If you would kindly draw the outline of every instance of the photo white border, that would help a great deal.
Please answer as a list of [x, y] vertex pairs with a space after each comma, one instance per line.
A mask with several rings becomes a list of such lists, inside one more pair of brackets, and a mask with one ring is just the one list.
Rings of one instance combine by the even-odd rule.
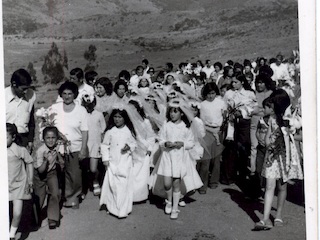
[[[306, 225], [307, 239], [319, 239], [318, 228], [319, 230], [318, 213], [318, 179], [317, 143], [317, 134], [319, 131], [317, 128], [317, 110], [319, 109], [319, 103], [317, 106], [317, 92], [320, 92], [317, 88], [316, 55], [316, 51], [319, 52], [315, 44], [320, 42], [316, 38], [316, 33], [318, 37], [316, 30], [316, 10], [319, 10], [319, 6], [316, 4], [316, 0], [298, 0], [299, 26], [299, 38], [300, 48], [299, 46], [301, 60], [300, 64], [301, 72], [301, 96], [302, 110], [303, 132], [304, 171], [305, 201]], [[319, 60], [317, 56], [317, 64], [319, 67]]]

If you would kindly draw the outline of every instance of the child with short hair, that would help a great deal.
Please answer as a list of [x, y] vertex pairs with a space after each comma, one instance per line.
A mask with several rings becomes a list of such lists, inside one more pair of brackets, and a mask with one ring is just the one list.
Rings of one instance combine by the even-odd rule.
[[33, 160], [26, 148], [20, 146], [16, 144], [18, 135], [17, 128], [14, 124], [6, 123], [7, 139], [7, 150], [8, 172], [8, 178], [9, 200], [13, 205], [13, 216], [10, 228], [10, 235], [9, 233], [10, 240], [15, 239], [15, 235], [18, 229], [21, 220], [23, 204], [23, 200], [27, 200], [31, 199], [31, 195], [33, 187], [33, 168], [32, 166]]
[[34, 178], [34, 191], [37, 198], [40, 210], [42, 209], [45, 199], [48, 193], [47, 208], [47, 212], [49, 229], [54, 229], [60, 225], [60, 205], [59, 207], [60, 197], [59, 184], [58, 177], [57, 164], [59, 164], [60, 168], [63, 169], [63, 159], [57, 149], [57, 144], [59, 136], [59, 132], [57, 128], [53, 126], [50, 126], [43, 129], [43, 139], [44, 143], [40, 146], [36, 152], [36, 160], [34, 164], [35, 171]]

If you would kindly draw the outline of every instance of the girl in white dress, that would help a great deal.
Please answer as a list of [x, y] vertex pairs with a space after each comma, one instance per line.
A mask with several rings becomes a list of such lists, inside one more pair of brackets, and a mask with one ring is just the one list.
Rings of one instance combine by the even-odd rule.
[[132, 159], [132, 153], [135, 149], [137, 144], [136, 141], [136, 133], [132, 123], [124, 106], [120, 106], [114, 108], [110, 116], [103, 142], [101, 145], [102, 160], [106, 168], [106, 172], [102, 188], [100, 200], [100, 205], [106, 204], [108, 211], [119, 218], [125, 218], [132, 211], [133, 199], [133, 188]]
[[179, 211], [178, 209], [178, 205], [181, 193], [181, 179], [187, 174], [186, 159], [190, 156], [186, 151], [190, 149], [194, 146], [194, 136], [190, 128], [190, 123], [187, 117], [181, 108], [181, 100], [177, 99], [173, 99], [169, 104], [167, 114], [167, 122], [164, 123], [159, 133], [159, 144], [162, 150], [162, 153], [155, 169], [157, 175], [163, 176], [165, 192], [166, 192], [166, 200], [165, 213], [170, 215], [170, 219], [177, 219]]

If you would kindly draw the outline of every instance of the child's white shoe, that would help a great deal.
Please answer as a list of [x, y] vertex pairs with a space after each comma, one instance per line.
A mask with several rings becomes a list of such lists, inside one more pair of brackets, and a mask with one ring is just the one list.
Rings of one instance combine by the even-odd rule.
[[170, 214], [172, 211], [172, 202], [171, 202], [166, 199], [165, 202], [166, 202], [165, 211], [166, 214]]
[[185, 207], [186, 206], [186, 202], [184, 200], [180, 200], [178, 204], [180, 207]]
[[174, 220], [177, 219], [179, 214], [180, 210], [172, 210], [171, 212], [170, 219]]

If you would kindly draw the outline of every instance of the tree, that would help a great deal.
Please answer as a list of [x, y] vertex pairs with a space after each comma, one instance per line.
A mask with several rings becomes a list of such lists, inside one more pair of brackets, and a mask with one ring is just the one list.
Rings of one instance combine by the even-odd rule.
[[30, 61], [27, 67], [27, 70], [29, 73], [31, 77], [33, 82], [36, 83], [37, 81], [36, 71], [33, 66], [33, 63], [31, 62]]
[[44, 76], [45, 83], [49, 82], [52, 83], [56, 84], [64, 80], [65, 76], [64, 69], [65, 64], [64, 59], [60, 53], [59, 52], [57, 45], [53, 42], [51, 46], [51, 48], [48, 53], [45, 57], [43, 66], [42, 67], [42, 72]]
[[96, 52], [97, 49], [96, 46], [91, 44], [88, 49], [88, 50], [85, 51], [84, 56], [84, 57], [88, 62], [85, 67], [84, 71], [86, 72], [91, 71], [95, 71], [97, 67], [98, 69], [98, 64], [95, 62], [97, 57]]

